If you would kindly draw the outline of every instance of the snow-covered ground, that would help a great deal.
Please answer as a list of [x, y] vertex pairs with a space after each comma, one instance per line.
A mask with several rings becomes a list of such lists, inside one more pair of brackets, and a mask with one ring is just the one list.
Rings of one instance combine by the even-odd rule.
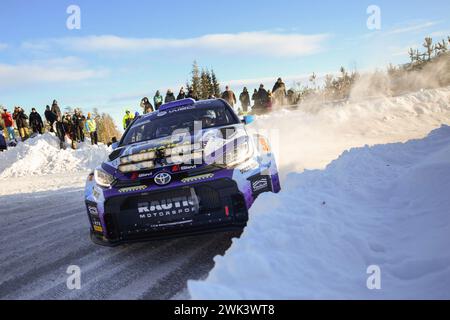
[[60, 150], [59, 141], [53, 134], [48, 133], [35, 138], [29, 139], [23, 143], [19, 143], [17, 147], [11, 148], [5, 152], [0, 153], [0, 195], [32, 192], [48, 190], [55, 190], [66, 187], [78, 187], [82, 186], [89, 171], [93, 169], [103, 161], [111, 151], [111, 149], [102, 144], [92, 147], [88, 141], [79, 145], [77, 150], [72, 150], [68, 144], [66, 150]]
[[[325, 169], [289, 174], [285, 181], [283, 191], [280, 195], [264, 194], [251, 211], [252, 218], [242, 237], [235, 241], [224, 257], [215, 257], [216, 265], [205, 282], [189, 282], [190, 295], [195, 299], [298, 299], [321, 298], [329, 299], [412, 298], [450, 298], [450, 254], [448, 247], [450, 240], [450, 127], [446, 126], [432, 132], [426, 139], [404, 143], [390, 144], [355, 149], [345, 153]], [[381, 290], [369, 290], [366, 285], [367, 277], [366, 270], [371, 264], [381, 267]]]
[[[450, 123], [450, 87], [408, 94], [400, 97], [374, 99], [329, 106], [314, 105], [296, 110], [281, 110], [270, 115], [258, 117], [252, 127], [270, 136], [282, 175], [282, 191], [279, 195], [264, 194], [251, 210], [249, 226], [223, 257], [216, 257], [216, 265], [206, 280], [189, 283], [189, 293], [194, 298], [372, 298], [450, 297], [450, 257], [444, 248], [449, 241], [449, 220], [450, 204], [446, 198], [449, 188], [450, 130], [446, 126], [425, 137], [433, 130]], [[1, 269], [6, 270], [0, 277], [0, 297], [63, 298], [89, 298], [94, 290], [97, 298], [156, 298], [185, 297], [185, 278], [201, 279], [210, 268], [212, 257], [228, 249], [229, 236], [216, 236], [201, 253], [196, 240], [169, 242], [172, 250], [166, 260], [150, 262], [143, 258], [159, 253], [158, 245], [130, 245], [119, 251], [100, 249], [90, 243], [81, 191], [88, 171], [105, 159], [110, 150], [104, 146], [81, 145], [79, 149], [60, 151], [56, 137], [48, 134], [31, 140], [0, 154], [0, 214], [3, 218], [0, 227], [6, 240], [0, 246]], [[75, 294], [64, 291], [65, 266], [78, 263], [89, 270], [87, 290]], [[367, 267], [373, 264], [381, 267], [382, 290], [370, 292], [366, 287]], [[97, 251], [102, 253], [104, 260], [95, 268]], [[424, 139], [403, 144], [388, 144], [412, 139]], [[116, 282], [102, 285], [104, 280], [114, 278]], [[200, 269], [196, 263], [200, 256], [204, 262]], [[101, 270], [100, 276], [91, 270]], [[170, 270], [158, 274], [155, 270]]]

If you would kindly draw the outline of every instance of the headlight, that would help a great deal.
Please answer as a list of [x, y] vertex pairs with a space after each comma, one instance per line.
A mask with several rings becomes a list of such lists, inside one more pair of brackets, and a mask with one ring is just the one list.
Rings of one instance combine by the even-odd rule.
[[164, 154], [166, 157], [184, 155], [188, 155], [192, 152], [194, 152], [201, 151], [201, 147], [200, 143], [196, 143], [194, 144], [188, 144], [176, 146], [172, 148], [168, 148], [164, 150]]
[[104, 187], [110, 187], [112, 183], [114, 180], [113, 176], [108, 173], [102, 169], [101, 168], [97, 168], [94, 172], [94, 177], [95, 181], [99, 186]]
[[140, 153], [127, 156], [121, 158], [120, 160], [121, 164], [126, 164], [140, 162], [146, 161], [154, 159], [156, 154], [155, 151], [149, 151], [151, 152]]
[[142, 162], [133, 164], [120, 165], [118, 169], [119, 171], [124, 173], [152, 169], [154, 168], [154, 162], [152, 161], [144, 161], [146, 162]]
[[236, 166], [243, 162], [247, 161], [252, 156], [253, 152], [252, 148], [248, 141], [244, 141], [246, 142], [241, 143], [234, 148], [234, 150], [225, 153], [223, 157], [223, 161], [226, 166], [226, 167], [231, 168]]
[[164, 154], [168, 162], [172, 164], [201, 164], [203, 157], [203, 152], [199, 143], [194, 144], [183, 145], [164, 150]]

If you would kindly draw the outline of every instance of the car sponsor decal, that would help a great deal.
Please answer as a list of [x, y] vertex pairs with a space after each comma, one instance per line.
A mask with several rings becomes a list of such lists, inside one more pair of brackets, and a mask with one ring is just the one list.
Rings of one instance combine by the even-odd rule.
[[149, 186], [144, 185], [140, 185], [140, 186], [127, 187], [119, 189], [118, 191], [121, 193], [133, 192], [138, 191], [144, 190]]
[[272, 186], [271, 183], [271, 179], [270, 175], [264, 175], [261, 174], [254, 176], [249, 179], [251, 185], [251, 189], [254, 196], [257, 196], [262, 193], [271, 191]]
[[148, 177], [153, 175], [153, 172], [149, 172], [151, 173], [142, 173], [137, 176], [140, 178]]
[[188, 183], [202, 180], [209, 179], [214, 177], [214, 174], [210, 173], [211, 174], [205, 174], [191, 177], [185, 178], [184, 178], [180, 181], [183, 183]]
[[142, 202], [138, 203], [138, 209], [139, 219], [157, 218], [160, 217], [175, 216], [183, 214], [192, 214], [198, 212], [199, 206], [198, 199], [192, 190], [191, 195], [179, 197], [163, 199], [159, 200], [155, 200], [148, 202]]
[[187, 170], [196, 169], [197, 167], [197, 165], [187, 165], [185, 166], [180, 166], [180, 170]]
[[257, 192], [263, 189], [267, 188], [268, 184], [267, 178], [263, 178], [252, 182], [252, 190], [255, 192]]

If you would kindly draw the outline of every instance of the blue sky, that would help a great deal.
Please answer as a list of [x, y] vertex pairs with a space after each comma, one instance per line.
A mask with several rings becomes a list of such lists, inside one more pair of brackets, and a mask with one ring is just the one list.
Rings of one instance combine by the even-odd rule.
[[[388, 62], [403, 63], [408, 61], [407, 51], [410, 46], [420, 46], [425, 36], [432, 35], [436, 40], [450, 34], [449, 0], [411, 1], [299, 1], [264, 1], [153, 1], [131, 0], [123, 1], [1, 0], [0, 8], [0, 103], [11, 108], [15, 105], [22, 105], [28, 110], [34, 106], [41, 110], [55, 98], [64, 106], [81, 107], [86, 111], [96, 107], [119, 119], [125, 108], [138, 108], [139, 99], [145, 95], [151, 97], [157, 89], [164, 90], [171, 87], [175, 92], [186, 82], [194, 59], [202, 66], [214, 69], [223, 85], [230, 84], [235, 91], [240, 91], [244, 84], [252, 88], [261, 82], [271, 86], [278, 76], [284, 77], [288, 86], [312, 73], [323, 74], [337, 71], [341, 65], [351, 69], [365, 70], [384, 67]], [[81, 8], [81, 30], [70, 30], [66, 27], [67, 7], [73, 3]], [[366, 12], [368, 5], [377, 5], [381, 10], [381, 31], [368, 30], [366, 23], [369, 16]]]

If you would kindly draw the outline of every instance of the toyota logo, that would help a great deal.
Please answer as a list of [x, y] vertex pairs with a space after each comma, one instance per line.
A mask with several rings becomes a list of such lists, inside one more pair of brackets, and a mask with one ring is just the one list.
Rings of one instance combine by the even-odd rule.
[[157, 185], [165, 185], [169, 184], [172, 178], [170, 174], [165, 172], [161, 172], [155, 176], [154, 181]]

